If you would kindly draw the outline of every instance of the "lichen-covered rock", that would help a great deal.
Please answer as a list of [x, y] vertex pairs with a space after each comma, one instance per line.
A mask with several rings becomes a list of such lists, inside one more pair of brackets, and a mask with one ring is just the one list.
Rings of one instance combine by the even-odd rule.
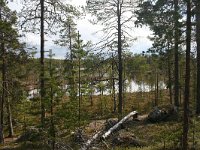
[[106, 119], [105, 126], [105, 130], [108, 130], [116, 124], [117, 124], [118, 120], [116, 119], [108, 119], [107, 121]]
[[177, 111], [176, 107], [172, 106], [173, 105], [169, 105], [167, 106], [163, 106], [159, 108], [158, 107], [154, 107], [152, 111], [150, 112], [148, 116], [148, 120], [152, 122], [168, 121], [171, 119], [173, 119], [177, 117]]
[[32, 142], [40, 140], [42, 140], [44, 136], [44, 131], [43, 133], [40, 129], [33, 127], [32, 127], [28, 129], [17, 139], [17, 142], [31, 141]]

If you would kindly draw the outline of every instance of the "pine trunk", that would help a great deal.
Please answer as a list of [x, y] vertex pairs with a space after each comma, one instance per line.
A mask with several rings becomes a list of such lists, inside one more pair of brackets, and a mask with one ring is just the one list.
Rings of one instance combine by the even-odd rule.
[[41, 126], [44, 127], [45, 123], [45, 94], [46, 96], [45, 89], [44, 73], [44, 0], [40, 0], [41, 10], [41, 19], [40, 17], [41, 24], [40, 29], [41, 27], [41, 34], [40, 32], [41, 40], [40, 38], [41, 42], [40, 53], [41, 54], [40, 61], [41, 68], [40, 77], [40, 88], [41, 104]]
[[[78, 62], [78, 68], [79, 66], [78, 71], [78, 87], [79, 91], [78, 89], [79, 94], [78, 107], [78, 117], [79, 127], [80, 129], [81, 115], [81, 95], [82, 97], [81, 92], [81, 78], [80, 80], [81, 76], [81, 59], [79, 55]], [[79, 40], [80, 36], [78, 31], [78, 47], [80, 50], [80, 38]]]
[[155, 90], [155, 106], [158, 106], [158, 101], [159, 95], [158, 97], [159, 91], [159, 85], [158, 81], [159, 83], [158, 78], [158, 71], [156, 69], [156, 77]]
[[175, 43], [174, 47], [175, 63], [174, 74], [174, 78], [175, 82], [174, 80], [175, 85], [174, 90], [174, 105], [177, 107], [179, 107], [179, 66], [178, 68], [179, 64], [178, 66], [179, 62], [179, 55], [178, 57], [179, 53], [178, 48], [179, 42], [178, 44], [179, 40], [179, 33], [178, 29], [179, 31], [178, 25], [179, 27], [178, 22], [178, 0], [174, 0], [174, 17], [175, 25], [174, 23], [175, 33], [175, 41], [174, 45]]
[[115, 89], [115, 85], [114, 72], [114, 58], [112, 54], [112, 88], [113, 102], [113, 110], [114, 114], [116, 111], [116, 102]]
[[[1, 44], [2, 56], [3, 61], [2, 66], [2, 94], [0, 106], [1, 106], [0, 111], [1, 115], [0, 113], [0, 144], [4, 143], [4, 125], [3, 127], [4, 121], [4, 103], [6, 99], [6, 91], [7, 93], [6, 88], [6, 64], [5, 51], [5, 47], [3, 42], [3, 40]], [[3, 39], [3, 34], [2, 37]]]
[[196, 87], [197, 91], [197, 95], [196, 108], [196, 114], [199, 115], [200, 115], [200, 33], [199, 35], [200, 31], [200, 1], [197, 0], [196, 3], [196, 24], [197, 22], [196, 27], [196, 35], [197, 51], [197, 89]]
[[121, 36], [121, 4], [119, 0], [118, 1], [117, 9], [118, 23], [118, 62], [119, 60], [118, 65], [119, 81], [119, 85], [118, 83], [119, 89], [119, 94], [118, 96], [119, 100], [118, 107], [118, 111], [119, 119], [123, 118], [122, 117], [123, 101], [123, 75], [122, 77], [123, 73], [122, 57], [122, 51]]
[[14, 133], [13, 129], [12, 118], [11, 108], [9, 99], [7, 97], [7, 106], [6, 104], [7, 109], [8, 117], [7, 115], [8, 123], [8, 133], [9, 131], [8, 137], [13, 137]]
[[172, 82], [171, 69], [171, 58], [170, 60], [171, 56], [171, 51], [169, 46], [169, 42], [168, 45], [168, 84], [169, 92], [170, 100], [170, 104], [173, 104], [172, 97]]
[[[52, 83], [49, 85], [51, 85], [50, 90], [50, 104], [51, 120], [51, 126], [50, 133], [52, 140], [52, 150], [56, 149], [55, 148], [55, 139], [56, 135], [55, 132], [54, 117], [54, 91]], [[51, 48], [49, 52], [50, 60], [49, 65], [50, 73], [49, 71], [51, 79], [51, 80], [53, 79], [53, 75], [52, 64], [52, 59], [53, 53], [52, 55], [52, 51]]]
[[185, 84], [184, 101], [184, 108], [183, 125], [183, 150], [187, 150], [188, 148], [188, 138], [189, 120], [189, 105], [190, 87], [190, 57], [191, 39], [191, 1], [189, 0], [187, 0], [187, 21], [186, 40], [186, 67]]

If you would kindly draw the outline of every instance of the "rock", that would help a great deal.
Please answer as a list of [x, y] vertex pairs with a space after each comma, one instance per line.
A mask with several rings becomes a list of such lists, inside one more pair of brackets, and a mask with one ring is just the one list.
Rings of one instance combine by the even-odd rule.
[[114, 137], [112, 141], [113, 144], [119, 146], [128, 146], [141, 147], [146, 145], [145, 142], [144, 142], [140, 140], [133, 134], [129, 132], [123, 130], [121, 131], [120, 131], [119, 135]]
[[172, 120], [176, 118], [177, 118], [178, 115], [176, 107], [171, 105], [166, 105], [168, 106], [161, 106], [160, 108], [156, 107], [154, 107], [152, 111], [149, 113], [148, 117], [147, 117], [149, 121], [154, 122], [167, 121]]
[[108, 130], [116, 124], [118, 123], [117, 119], [108, 119], [107, 121], [106, 119], [105, 126], [105, 130]]
[[158, 107], [154, 107], [152, 111], [150, 112], [148, 116], [148, 120], [152, 122], [158, 122], [162, 120], [162, 119], [166, 117], [166, 114], [159, 109]]
[[44, 133], [40, 131], [40, 129], [33, 127], [32, 127], [28, 129], [15, 141], [20, 142], [29, 141], [33, 142], [34, 141], [38, 141], [43, 139]]

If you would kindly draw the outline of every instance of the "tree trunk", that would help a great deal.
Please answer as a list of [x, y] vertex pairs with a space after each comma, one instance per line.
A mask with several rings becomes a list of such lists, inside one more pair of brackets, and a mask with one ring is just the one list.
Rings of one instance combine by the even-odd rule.
[[40, 60], [41, 69], [40, 74], [40, 94], [41, 98], [40, 96], [41, 102], [41, 126], [44, 127], [45, 123], [45, 96], [46, 94], [45, 89], [44, 68], [44, 0], [40, 0], [41, 10], [41, 19], [40, 17], [41, 24], [40, 26], [41, 30], [40, 37], [41, 35], [40, 43], [41, 41], [40, 45], [41, 43], [40, 52], [41, 55]]
[[68, 75], [70, 90], [69, 92], [70, 96], [70, 100], [76, 100], [77, 93], [75, 89], [76, 85], [75, 87], [75, 78], [73, 68], [74, 70], [73, 58], [72, 43], [71, 28], [70, 22], [69, 21], [68, 31], [69, 29], [68, 39], [69, 37], [69, 42], [70, 58], [70, 66], [68, 72], [69, 70], [69, 77]]
[[[0, 33], [1, 35], [1, 44], [2, 58], [2, 62], [3, 60], [2, 65], [2, 96], [0, 102], [0, 144], [4, 143], [4, 133], [3, 131], [4, 129], [3, 125], [4, 121], [4, 107], [5, 95], [5, 91], [6, 93], [5, 88], [6, 69], [5, 60], [6, 62], [5, 53], [5, 47], [3, 39], [3, 33]], [[1, 8], [0, 9], [0, 20], [2, 19]]]
[[138, 112], [137, 111], [133, 111], [130, 113], [122, 119], [116, 124], [112, 127], [105, 133], [102, 135], [103, 140], [104, 139], [107, 138], [110, 134], [118, 128], [128, 119], [133, 116], [137, 116]]
[[188, 138], [189, 120], [189, 105], [190, 87], [190, 57], [191, 39], [191, 1], [189, 0], [187, 0], [187, 21], [186, 40], [186, 67], [185, 84], [184, 101], [184, 108], [183, 125], [183, 150], [187, 150], [188, 148]]
[[159, 93], [159, 87], [158, 83], [159, 85], [158, 78], [158, 72], [156, 68], [156, 77], [155, 90], [155, 106], [158, 106], [158, 101], [159, 95], [158, 97]]
[[122, 98], [123, 96], [123, 106], [122, 104], [123, 108], [122, 109], [124, 110], [126, 106], [126, 94], [125, 96], [126, 90], [126, 77], [125, 64], [125, 57], [123, 60], [123, 79], [122, 77], [123, 85], [123, 91], [122, 96], [123, 94]]
[[116, 110], [116, 105], [117, 107], [116, 102], [115, 89], [115, 85], [114, 72], [114, 58], [112, 53], [112, 88], [113, 102], [113, 111], [115, 114]]
[[[4, 125], [4, 104], [6, 97], [6, 91], [7, 93], [6, 88], [6, 60], [5, 47], [3, 41], [3, 39], [1, 44], [2, 56], [3, 61], [2, 66], [2, 94], [1, 101], [0, 106], [1, 104], [0, 113], [1, 113], [0, 116], [0, 142], [1, 144], [4, 143], [4, 131], [3, 133], [4, 128], [3, 123]], [[3, 34], [1, 37], [3, 38]]]
[[170, 102], [170, 104], [173, 104], [172, 99], [172, 83], [171, 70], [171, 60], [170, 62], [171, 55], [171, 51], [169, 45], [169, 41], [168, 44], [168, 81], [169, 79], [168, 84], [169, 88], [168, 86], [169, 90]]
[[91, 139], [89, 139], [81, 149], [82, 150], [88, 150], [91, 145], [98, 137], [102, 135], [102, 131], [98, 131], [95, 135], [93, 135]]
[[198, 0], [196, 2], [196, 10], [195, 8], [196, 14], [196, 35], [197, 51], [197, 89], [196, 87], [197, 91], [196, 107], [196, 114], [199, 115], [200, 115], [200, 33], [199, 35], [200, 31], [200, 1]]
[[179, 64], [178, 66], [179, 62], [179, 58], [178, 54], [179, 56], [178, 48], [179, 42], [178, 44], [179, 40], [179, 30], [178, 15], [178, 0], [174, 0], [174, 19], [175, 25], [174, 23], [175, 35], [175, 39], [174, 43], [175, 41], [174, 45], [175, 43], [174, 47], [175, 63], [174, 78], [175, 82], [174, 80], [175, 85], [174, 90], [174, 105], [177, 107], [179, 107], [179, 66], [178, 68]]
[[113, 97], [113, 111], [115, 114], [117, 107], [116, 101], [115, 90], [115, 79], [114, 78], [112, 79], [112, 83], [113, 95], [112, 93]]
[[[51, 84], [50, 89], [50, 104], [51, 120], [51, 124], [50, 133], [52, 140], [52, 150], [56, 149], [55, 148], [55, 135], [56, 137], [55, 132], [54, 117], [54, 105], [53, 101], [54, 97], [53, 86], [51, 82], [50, 86]], [[49, 69], [50, 67], [50, 73], [49, 71], [51, 79], [51, 80], [53, 79], [53, 75], [52, 64], [52, 55], [53, 57], [52, 52], [52, 51], [50, 48], [49, 52], [50, 60]]]
[[[79, 90], [78, 89], [79, 94], [78, 109], [78, 120], [79, 128], [80, 128], [81, 114], [81, 78], [80, 80], [81, 76], [81, 65], [80, 67], [81, 63], [81, 61], [80, 63], [81, 59], [79, 55], [78, 62], [78, 68], [79, 66], [78, 72], [78, 76]], [[80, 48], [80, 44], [79, 33], [78, 31], [78, 48]]]
[[14, 133], [13, 129], [12, 118], [11, 108], [9, 98], [7, 98], [7, 106], [6, 104], [7, 109], [8, 117], [7, 115], [8, 119], [7, 117], [8, 121], [8, 133], [9, 131], [8, 137], [13, 137]]
[[89, 148], [94, 141], [101, 136], [103, 140], [104, 139], [107, 138], [110, 134], [118, 128], [128, 119], [133, 116], [137, 116], [138, 112], [136, 111], [134, 111], [130, 113], [122, 119], [116, 124], [112, 127], [105, 133], [104, 132], [104, 135], [102, 131], [98, 131], [93, 137], [92, 135], [92, 138], [87, 141], [81, 149], [81, 150], [85, 150], [89, 149]]
[[73, 58], [72, 51], [72, 43], [71, 30], [71, 26], [69, 21], [69, 28], [68, 26], [69, 30], [69, 42], [70, 46], [69, 44], [70, 54], [70, 60], [72, 63]]
[[123, 72], [122, 57], [122, 51], [121, 36], [121, 4], [119, 0], [118, 1], [117, 9], [118, 23], [118, 62], [119, 60], [118, 65], [119, 81], [119, 94], [118, 96], [119, 100], [118, 107], [118, 111], [119, 119], [123, 118], [122, 117], [123, 101], [123, 75], [122, 77]]

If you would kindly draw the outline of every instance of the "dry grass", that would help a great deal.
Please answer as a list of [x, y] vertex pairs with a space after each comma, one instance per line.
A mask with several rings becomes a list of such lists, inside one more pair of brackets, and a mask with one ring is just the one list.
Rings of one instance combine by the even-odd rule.
[[[173, 149], [175, 147], [179, 144], [180, 146], [180, 136], [182, 129], [182, 124], [179, 120], [175, 121], [157, 123], [153, 124], [145, 122], [134, 123], [129, 126], [127, 126], [127, 130], [132, 133], [140, 139], [148, 143], [148, 146], [140, 148], [129, 147], [129, 150], [162, 150], [164, 147]], [[86, 96], [82, 96], [81, 107], [81, 111], [88, 115], [86, 119], [86, 124], [85, 126], [86, 132], [89, 136], [102, 128], [104, 123], [106, 119], [111, 118], [117, 118], [117, 113], [113, 113], [113, 98], [108, 95], [103, 96], [93, 96], [93, 105], [91, 105], [90, 97]], [[133, 110], [137, 110], [141, 116], [149, 113], [153, 106], [153, 103], [155, 99], [155, 92], [139, 92], [137, 93], [128, 93], [124, 94], [124, 103], [125, 101], [124, 110], [124, 116], [128, 113]], [[34, 103], [30, 105], [29, 104], [20, 111], [22, 112], [26, 109], [27, 113], [22, 113], [23, 114], [18, 113], [16, 117], [19, 123], [15, 127], [15, 131], [17, 131], [17, 135], [20, 135], [23, 131], [25, 126], [36, 126], [40, 123], [38, 111], [40, 107], [37, 103]], [[196, 147], [198, 147], [200, 143], [200, 119], [194, 119], [197, 121], [191, 121], [190, 131], [189, 138], [190, 146], [196, 143]], [[166, 91], [161, 91], [159, 98], [159, 105], [164, 105], [169, 104], [169, 99]], [[68, 97], [64, 97], [60, 103], [56, 108], [55, 111], [63, 105], [65, 105], [67, 101], [69, 101]], [[10, 145], [16, 148], [16, 144], [14, 142], [6, 143], [5, 147], [6, 146]], [[63, 124], [58, 124], [56, 128], [65, 130]], [[119, 150], [128, 149], [124, 147], [121, 148], [117, 147], [114, 149]], [[193, 136], [195, 132], [195, 141], [194, 143]], [[61, 139], [65, 137], [59, 137]], [[25, 115], [25, 120], [23, 119]], [[62, 118], [59, 119], [62, 121]]]

